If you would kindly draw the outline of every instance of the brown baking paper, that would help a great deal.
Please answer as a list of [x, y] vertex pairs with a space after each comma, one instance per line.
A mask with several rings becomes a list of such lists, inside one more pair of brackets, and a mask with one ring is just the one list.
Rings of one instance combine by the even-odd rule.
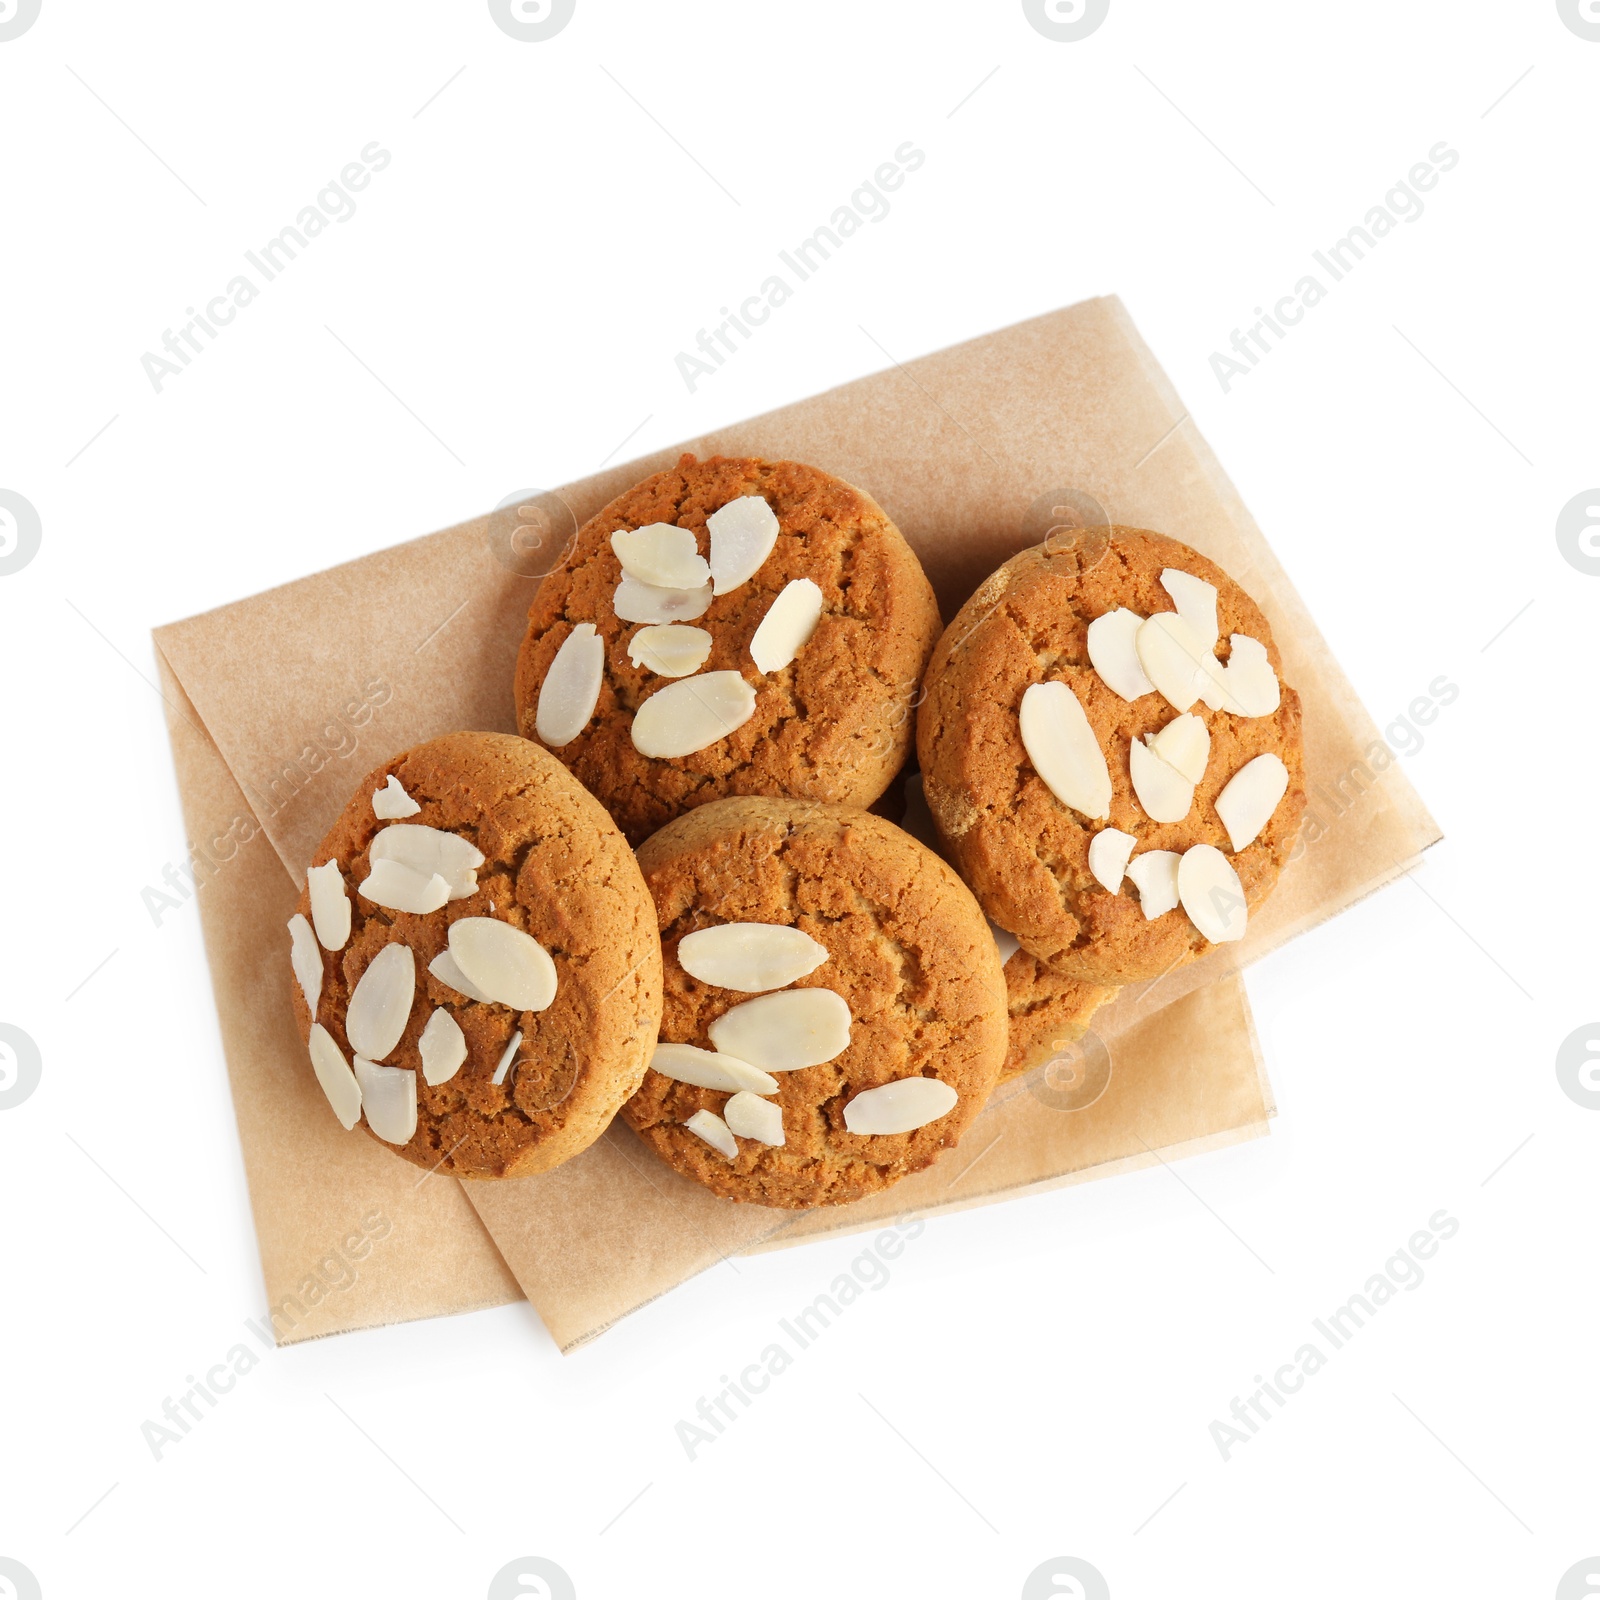
[[[1055, 506], [1097, 503], [1113, 521], [1165, 531], [1215, 559], [1261, 603], [1303, 703], [1310, 810], [1301, 850], [1243, 941], [1123, 995], [1095, 1021], [1109, 1052], [1110, 1083], [1091, 1107], [1068, 1111], [1038, 1077], [1005, 1088], [943, 1162], [873, 1202], [797, 1215], [721, 1201], [655, 1161], [622, 1125], [557, 1172], [506, 1183], [463, 1183], [424, 1175], [334, 1123], [307, 1068], [287, 1007], [287, 916], [313, 849], [368, 768], [410, 744], [456, 729], [514, 730], [511, 671], [536, 580], [510, 537], [517, 512], [498, 512], [157, 631], [189, 839], [206, 857], [200, 903], [268, 1291], [281, 1340], [499, 1302], [523, 1289], [564, 1350], [729, 1254], [871, 1225], [884, 1215], [955, 1208], [1214, 1146], [1264, 1131], [1273, 1109], [1236, 970], [1405, 871], [1439, 836], [1263, 539], [1117, 300], [1103, 298], [1021, 324], [573, 484], [544, 500], [556, 544], [615, 494], [687, 449], [798, 457], [867, 489], [903, 530], [929, 571], [946, 618], [1005, 557], [1045, 536]], [[367, 1249], [347, 1272], [322, 1258], [344, 1236]], [[376, 1208], [392, 1225], [380, 1242], [357, 1225]]]

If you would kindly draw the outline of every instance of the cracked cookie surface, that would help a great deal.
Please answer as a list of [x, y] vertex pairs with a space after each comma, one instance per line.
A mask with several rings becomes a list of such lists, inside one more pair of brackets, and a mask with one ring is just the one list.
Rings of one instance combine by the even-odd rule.
[[[774, 1148], [742, 1137], [732, 1162], [682, 1124], [701, 1109], [720, 1114], [730, 1096], [648, 1073], [623, 1114], [649, 1147], [670, 1165], [727, 1198], [786, 1208], [840, 1204], [872, 1194], [927, 1166], [954, 1145], [984, 1104], [1006, 1058], [1006, 997], [998, 951], [977, 903], [949, 866], [911, 836], [871, 813], [836, 805], [754, 798], [725, 800], [694, 810], [646, 841], [638, 856], [656, 905], [664, 958], [663, 1040], [710, 1048], [708, 1028], [718, 1017], [754, 996], [691, 978], [677, 960], [678, 944], [690, 932], [728, 922], [759, 922], [798, 927], [828, 949], [829, 959], [790, 988], [830, 988], [848, 1003], [852, 1019], [849, 1045], [824, 1064], [775, 1073], [786, 1143]], [[845, 1129], [844, 1106], [860, 1092], [911, 1076], [937, 1077], [957, 1092], [956, 1106], [940, 1118], [907, 1134], [856, 1135]]]
[[[634, 844], [675, 817], [709, 801], [736, 795], [778, 795], [869, 806], [881, 795], [911, 750], [916, 695], [941, 623], [931, 587], [907, 541], [870, 496], [826, 472], [792, 461], [687, 456], [613, 500], [579, 530], [565, 563], [544, 580], [534, 600], [514, 676], [518, 727], [533, 740], [540, 687], [557, 652], [576, 626], [593, 623], [604, 645], [604, 671], [594, 713], [576, 739], [551, 751], [599, 798]], [[645, 757], [631, 743], [632, 716], [647, 697], [674, 682], [630, 661], [628, 643], [642, 625], [619, 620], [612, 601], [623, 570], [610, 544], [611, 533], [659, 522], [693, 530], [699, 555], [709, 556], [708, 515], [747, 494], [762, 496], [779, 520], [777, 544], [753, 578], [713, 600], [690, 624], [711, 634], [711, 652], [701, 672], [736, 671], [756, 690], [756, 712], [745, 724], [704, 750], [671, 759]], [[787, 582], [811, 579], [822, 591], [824, 613], [793, 663], [768, 675], [757, 671], [748, 648], [757, 627]]]
[[[369, 773], [312, 858], [315, 866], [337, 858], [353, 913], [350, 938], [340, 951], [322, 950], [323, 984], [316, 1017], [349, 1061], [354, 1054], [344, 1027], [349, 996], [372, 960], [391, 942], [408, 944], [416, 961], [416, 991], [403, 1034], [382, 1063], [417, 1072], [417, 1130], [407, 1144], [386, 1147], [441, 1176], [494, 1179], [546, 1171], [593, 1143], [638, 1084], [657, 1037], [661, 1002], [661, 968], [653, 905], [632, 853], [601, 805], [547, 752], [511, 734], [459, 733], [413, 747]], [[360, 896], [373, 838], [389, 823], [373, 815], [372, 795], [392, 773], [421, 810], [403, 820], [467, 838], [484, 855], [476, 892], [425, 915], [387, 910]], [[428, 973], [429, 963], [445, 948], [450, 924], [462, 917], [492, 917], [532, 935], [554, 959], [557, 977], [555, 999], [539, 1013], [469, 1000]], [[418, 1040], [436, 1006], [453, 1016], [467, 1040], [467, 1059], [453, 1078], [434, 1086], [423, 1079]], [[519, 1029], [522, 1043], [504, 1083], [491, 1082], [502, 1053]], [[301, 1036], [307, 1038], [312, 1020], [297, 983], [290, 986]], [[302, 891], [297, 910], [309, 916], [309, 892]]]

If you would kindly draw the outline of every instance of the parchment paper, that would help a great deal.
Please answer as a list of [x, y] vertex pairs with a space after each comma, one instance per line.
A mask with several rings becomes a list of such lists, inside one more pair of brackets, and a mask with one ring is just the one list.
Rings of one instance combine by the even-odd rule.
[[[1048, 530], [1053, 505], [1097, 502], [1112, 520], [1171, 533], [1219, 562], [1262, 604], [1304, 707], [1310, 818], [1300, 851], [1244, 941], [1122, 996], [1095, 1021], [1112, 1059], [1111, 1085], [1090, 1109], [1058, 1110], [1032, 1078], [1001, 1094], [944, 1162], [874, 1202], [797, 1216], [721, 1201], [657, 1163], [623, 1126], [554, 1173], [508, 1183], [467, 1184], [419, 1175], [365, 1139], [346, 1137], [322, 1106], [284, 1003], [288, 913], [312, 850], [368, 767], [405, 746], [459, 728], [514, 730], [511, 671], [536, 580], [511, 570], [550, 564], [507, 552], [512, 511], [496, 513], [156, 631], [190, 843], [218, 856], [220, 834], [262, 831], [203, 875], [200, 902], [270, 1303], [289, 1297], [304, 1313], [276, 1324], [280, 1340], [503, 1301], [520, 1285], [564, 1350], [729, 1254], [871, 1225], [882, 1215], [963, 1207], [1261, 1133], [1273, 1111], [1236, 970], [1403, 872], [1440, 833], [1381, 740], [1265, 542], [1117, 300], [1102, 298], [990, 335], [560, 489], [552, 527], [558, 536], [683, 449], [789, 456], [815, 463], [867, 489], [901, 527], [926, 566], [947, 619], [988, 571]], [[309, 1306], [308, 1268], [376, 1194], [393, 1231], [368, 1247], [354, 1281]]]

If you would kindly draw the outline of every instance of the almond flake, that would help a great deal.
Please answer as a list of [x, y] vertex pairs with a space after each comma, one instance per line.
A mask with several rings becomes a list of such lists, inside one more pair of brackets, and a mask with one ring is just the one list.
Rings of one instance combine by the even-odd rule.
[[1118, 893], [1133, 849], [1137, 841], [1134, 836], [1113, 828], [1105, 828], [1096, 833], [1089, 843], [1088, 864], [1092, 875], [1109, 893]]
[[561, 748], [577, 737], [589, 723], [596, 707], [604, 674], [605, 646], [592, 623], [580, 623], [566, 636], [551, 662], [540, 689], [536, 711], [535, 730], [541, 742], [553, 748]]
[[722, 1118], [709, 1110], [700, 1110], [693, 1114], [683, 1125], [731, 1161], [737, 1160], [738, 1150], [735, 1138]]
[[314, 1023], [310, 1031], [308, 1048], [315, 1075], [339, 1121], [346, 1130], [353, 1129], [361, 1114], [362, 1097], [360, 1087], [338, 1045], [323, 1026]]
[[711, 1023], [707, 1032], [718, 1052], [729, 1054], [768, 1072], [794, 1070], [830, 1061], [846, 1049], [850, 1041], [851, 1015], [846, 1001], [832, 990], [818, 988], [783, 990], [736, 1006]]
[[308, 870], [307, 878], [312, 923], [322, 947], [332, 951], [340, 950], [347, 943], [351, 929], [351, 909], [338, 860], [332, 860]]
[[611, 535], [610, 544], [626, 575], [652, 587], [683, 590], [699, 589], [711, 578], [708, 562], [698, 554], [695, 532], [669, 523], [653, 523], [634, 530], [619, 530]]
[[788, 666], [812, 637], [823, 611], [824, 597], [818, 585], [808, 577], [789, 581], [771, 604], [751, 639], [750, 653], [757, 667], [765, 674], [779, 671]]
[[394, 910], [423, 915], [437, 909], [448, 899], [448, 883], [438, 874], [422, 874], [395, 860], [370, 861], [369, 875], [358, 885], [358, 893], [373, 903]]
[[1195, 785], [1158, 756], [1148, 745], [1136, 739], [1130, 745], [1130, 775], [1133, 788], [1141, 806], [1152, 820], [1161, 823], [1175, 823], [1183, 820], [1191, 810]]
[[781, 1147], [786, 1143], [781, 1108], [777, 1103], [740, 1090], [724, 1104], [723, 1117], [730, 1132], [739, 1137], [749, 1138], [771, 1147]]
[[650, 1060], [650, 1069], [672, 1080], [715, 1091], [747, 1091], [755, 1095], [773, 1094], [779, 1090], [778, 1081], [767, 1073], [731, 1055], [706, 1050], [687, 1044], [660, 1042]]
[[1211, 845], [1197, 845], [1184, 852], [1178, 868], [1179, 897], [1184, 910], [1200, 933], [1213, 944], [1236, 941], [1244, 936], [1247, 920], [1246, 898], [1236, 871], [1223, 853]]
[[658, 624], [641, 628], [629, 642], [629, 658], [632, 663], [665, 677], [680, 678], [699, 671], [708, 659], [712, 646], [712, 636], [705, 629], [681, 624]]
[[513, 1033], [498, 1062], [491, 1081], [496, 1087], [503, 1084], [524, 1038], [520, 1030]]
[[441, 1007], [433, 1011], [419, 1038], [419, 1045], [424, 1079], [430, 1085], [442, 1084], [455, 1076], [466, 1059], [468, 1048], [462, 1029], [449, 1011]]
[[429, 964], [428, 971], [435, 978], [468, 999], [482, 1003], [494, 1003], [489, 995], [470, 983], [462, 973], [447, 948], [440, 952]]
[[354, 1072], [361, 1091], [362, 1105], [369, 1128], [378, 1137], [393, 1144], [402, 1145], [408, 1143], [415, 1133], [417, 1124], [417, 1091], [415, 1074], [410, 1070], [380, 1065], [358, 1055], [354, 1062]]
[[440, 908], [448, 901], [450, 886], [446, 879], [436, 872], [426, 876], [397, 860], [380, 859], [370, 862], [369, 876], [358, 886], [358, 892], [365, 898], [388, 909], [414, 914], [427, 914]]
[[1132, 701], [1155, 690], [1140, 663], [1135, 641], [1139, 629], [1145, 618], [1125, 607], [1102, 615], [1090, 624], [1087, 631], [1087, 647], [1092, 665], [1106, 685], [1123, 700]]
[[309, 1011], [314, 1020], [317, 1011], [324, 975], [322, 955], [317, 940], [304, 916], [297, 913], [288, 922], [288, 930], [291, 936], [291, 963], [294, 974], [300, 985]]
[[1181, 857], [1178, 852], [1162, 850], [1144, 852], [1132, 858], [1126, 870], [1126, 876], [1137, 888], [1145, 920], [1152, 920], [1174, 909], [1179, 904], [1178, 870]]
[[1210, 750], [1210, 735], [1204, 721], [1192, 712], [1177, 717], [1146, 739], [1149, 748], [1191, 783], [1198, 784], [1204, 776]]
[[1272, 816], [1287, 790], [1290, 774], [1278, 755], [1269, 752], [1255, 758], [1240, 768], [1217, 797], [1215, 807], [1228, 832], [1232, 849], [1237, 853], [1255, 841]]
[[678, 945], [678, 962], [690, 976], [714, 986], [755, 993], [782, 988], [809, 974], [829, 959], [827, 948], [801, 930], [789, 926], [737, 921], [699, 930], [686, 935]]
[[846, 1128], [852, 1134], [871, 1136], [904, 1134], [920, 1128], [946, 1115], [958, 1103], [959, 1093], [950, 1085], [935, 1078], [916, 1076], [892, 1082], [859, 1094], [846, 1104], [843, 1115]]
[[710, 568], [716, 595], [724, 594], [746, 582], [760, 569], [773, 549], [779, 532], [779, 521], [764, 498], [753, 494], [733, 500], [708, 517], [707, 526], [710, 537]]
[[1215, 663], [1216, 677], [1202, 691], [1207, 704], [1213, 709], [1248, 718], [1267, 716], [1278, 710], [1281, 696], [1280, 684], [1264, 645], [1248, 636], [1234, 634], [1230, 638], [1230, 658], [1226, 664]]
[[345, 1033], [356, 1054], [378, 1062], [396, 1047], [404, 1031], [415, 993], [415, 958], [410, 948], [401, 942], [386, 944], [365, 968], [350, 997], [345, 1018]]
[[379, 819], [388, 820], [415, 815], [421, 811], [420, 805], [412, 799], [394, 775], [390, 773], [383, 788], [373, 793], [372, 801], [374, 813]]
[[627, 622], [657, 624], [694, 620], [704, 614], [713, 599], [713, 587], [709, 582], [692, 589], [666, 588], [645, 584], [626, 574], [618, 585], [613, 598], [613, 609], [619, 619]]
[[1079, 700], [1067, 684], [1055, 681], [1031, 685], [1022, 696], [1019, 719], [1022, 743], [1038, 775], [1059, 801], [1093, 819], [1103, 820], [1109, 816], [1112, 786], [1106, 760]]
[[485, 857], [470, 841], [456, 834], [424, 825], [400, 823], [379, 830], [369, 846], [369, 861], [395, 860], [426, 878], [436, 873], [447, 881], [450, 900], [465, 898], [477, 892], [476, 870], [484, 864]]
[[1193, 627], [1177, 613], [1161, 612], [1147, 619], [1139, 628], [1135, 642], [1142, 668], [1156, 689], [1180, 713], [1189, 711], [1202, 690], [1220, 681], [1221, 667]]
[[655, 692], [636, 711], [630, 732], [635, 749], [647, 757], [665, 759], [686, 756], [708, 748], [743, 726], [755, 714], [756, 692], [737, 671], [725, 670], [686, 677]]
[[461, 974], [492, 1000], [525, 1011], [542, 1011], [552, 1003], [557, 989], [557, 973], [551, 957], [533, 937], [503, 921], [486, 917], [463, 917], [450, 925], [447, 948]]
[[1163, 571], [1160, 578], [1161, 585], [1172, 599], [1178, 614], [1194, 631], [1209, 653], [1214, 649], [1218, 639], [1217, 608], [1218, 595], [1215, 586], [1181, 570], [1168, 568]]

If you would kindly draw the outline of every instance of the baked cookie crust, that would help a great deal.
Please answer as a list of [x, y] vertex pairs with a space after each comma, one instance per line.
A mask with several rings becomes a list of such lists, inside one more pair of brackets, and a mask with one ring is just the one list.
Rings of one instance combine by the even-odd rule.
[[[872, 813], [835, 805], [753, 798], [724, 800], [698, 808], [649, 839], [638, 856], [656, 905], [665, 967], [662, 1040], [710, 1048], [709, 1024], [752, 996], [692, 978], [678, 961], [678, 945], [691, 932], [729, 922], [761, 922], [799, 928], [828, 949], [828, 960], [790, 987], [831, 989], [847, 1001], [852, 1019], [849, 1045], [824, 1064], [775, 1073], [786, 1143], [775, 1148], [741, 1137], [733, 1162], [683, 1125], [698, 1111], [722, 1112], [729, 1094], [680, 1083], [651, 1069], [623, 1115], [660, 1159], [726, 1198], [785, 1208], [842, 1204], [879, 1191], [928, 1165], [958, 1141], [995, 1084], [1007, 1051], [1006, 1000], [998, 951], [977, 903], [949, 866], [910, 836]], [[958, 1093], [948, 1114], [907, 1134], [857, 1135], [845, 1128], [844, 1106], [863, 1091], [916, 1075], [939, 1078]]]
[[[415, 958], [416, 991], [400, 1041], [382, 1063], [416, 1072], [418, 1123], [410, 1142], [386, 1147], [441, 1176], [499, 1179], [547, 1171], [592, 1144], [639, 1083], [656, 1040], [661, 1010], [661, 966], [654, 907], [632, 853], [601, 805], [548, 753], [511, 734], [458, 733], [411, 748], [369, 773], [315, 853], [312, 865], [338, 860], [351, 908], [350, 939], [336, 952], [320, 948], [324, 976], [316, 1016], [348, 1061], [355, 1055], [346, 1031], [346, 1010], [354, 988], [378, 952], [394, 942], [409, 946]], [[476, 892], [424, 915], [388, 910], [360, 895], [373, 839], [391, 823], [374, 815], [372, 795], [393, 775], [421, 810], [398, 820], [459, 834], [484, 854]], [[541, 1012], [470, 1000], [429, 973], [429, 963], [445, 949], [450, 925], [461, 917], [492, 917], [532, 935], [553, 958], [558, 979], [554, 1001]], [[418, 1040], [436, 1007], [451, 1014], [467, 1039], [467, 1060], [449, 1081], [431, 1086], [424, 1079]], [[312, 1019], [298, 983], [290, 982], [301, 1037], [308, 1038]], [[522, 1043], [502, 1084], [491, 1080], [516, 1031]], [[297, 911], [310, 917], [309, 888], [301, 893]]]
[[[579, 530], [569, 557], [540, 585], [516, 667], [514, 690], [519, 729], [535, 741], [539, 692], [557, 651], [576, 627], [592, 623], [604, 645], [604, 671], [593, 715], [575, 739], [552, 751], [602, 802], [635, 845], [676, 816], [710, 801], [737, 795], [793, 796], [865, 807], [877, 800], [909, 754], [914, 728], [912, 706], [941, 624], [932, 588], [904, 537], [869, 495], [835, 477], [799, 462], [685, 455], [676, 466], [646, 479], [606, 506]], [[641, 626], [617, 617], [613, 598], [623, 571], [609, 540], [614, 532], [663, 522], [694, 531], [699, 555], [709, 555], [708, 515], [744, 496], [762, 496], [778, 518], [778, 542], [757, 572], [690, 622], [713, 638], [702, 672], [737, 671], [756, 691], [756, 713], [742, 726], [702, 751], [669, 759], [642, 756], [630, 738], [633, 715], [647, 698], [673, 681], [631, 662], [628, 643]], [[791, 664], [771, 674], [757, 671], [749, 650], [755, 630], [786, 583], [805, 577], [822, 589], [823, 613], [814, 633]]]

